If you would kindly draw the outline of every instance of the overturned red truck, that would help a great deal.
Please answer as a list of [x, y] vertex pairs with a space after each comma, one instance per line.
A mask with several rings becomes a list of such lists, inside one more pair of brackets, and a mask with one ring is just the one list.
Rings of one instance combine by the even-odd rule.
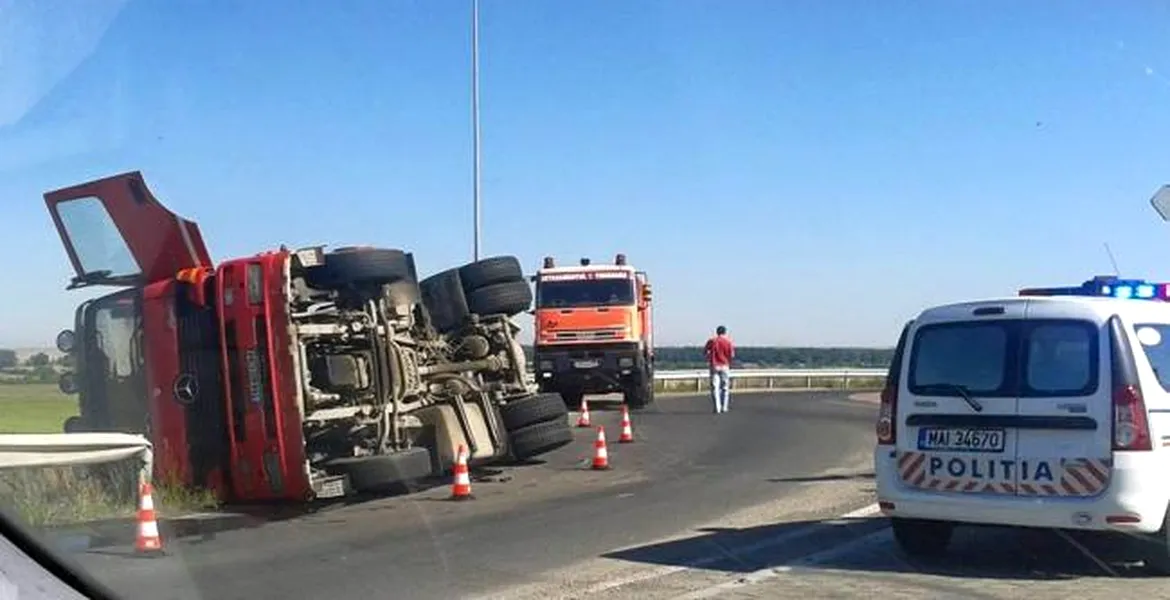
[[76, 274], [68, 289], [105, 285], [119, 289], [78, 306], [74, 328], [58, 335], [57, 348], [72, 355], [75, 371], [62, 376], [62, 391], [79, 394], [79, 414], [65, 422], [65, 431], [116, 431], [147, 434], [155, 446], [155, 477], [211, 490], [225, 501], [300, 500], [334, 497], [445, 472], [453, 464], [458, 446], [467, 448], [472, 463], [532, 458], [571, 442], [564, 403], [554, 394], [537, 394], [525, 371], [526, 361], [512, 318], [528, 309], [533, 296], [516, 257], [492, 257], [419, 280], [412, 255], [397, 249], [368, 247], [277, 249], [213, 264], [196, 224], [172, 213], [151, 194], [139, 172], [131, 172], [46, 193], [45, 201]]

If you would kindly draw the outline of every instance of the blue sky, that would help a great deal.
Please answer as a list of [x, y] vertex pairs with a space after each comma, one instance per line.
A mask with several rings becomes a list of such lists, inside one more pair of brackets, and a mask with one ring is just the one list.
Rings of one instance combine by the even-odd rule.
[[[481, 0], [484, 252], [517, 255], [532, 269], [546, 253], [567, 260], [625, 252], [656, 283], [658, 343], [698, 343], [721, 322], [742, 345], [891, 345], [902, 322], [931, 303], [1011, 293], [1025, 285], [1068, 285], [1112, 269], [1102, 243], [1109, 242], [1125, 276], [1170, 279], [1170, 227], [1158, 220], [1146, 201], [1170, 176], [1170, 8], [1165, 2], [903, 2], [739, 0]], [[410, 248], [426, 274], [467, 261], [471, 252], [471, 150], [469, 92], [469, 0], [389, 0], [304, 3], [248, 1], [57, 0], [9, 4], [0, 20], [0, 241], [10, 293], [1, 299], [0, 345], [45, 345], [85, 295], [62, 291], [70, 272], [39, 195], [47, 190], [122, 171], [141, 170], [156, 194], [176, 212], [199, 222], [214, 258], [245, 255], [281, 244], [374, 244]]]

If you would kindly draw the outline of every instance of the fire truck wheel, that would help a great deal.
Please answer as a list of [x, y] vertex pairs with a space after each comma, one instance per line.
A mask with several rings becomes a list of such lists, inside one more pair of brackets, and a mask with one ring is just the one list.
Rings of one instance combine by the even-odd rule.
[[413, 448], [387, 455], [335, 459], [325, 465], [329, 470], [349, 476], [351, 486], [358, 491], [376, 491], [393, 484], [421, 479], [433, 475], [433, 467], [430, 452], [424, 448]]
[[486, 286], [478, 289], [468, 295], [468, 306], [472, 313], [483, 315], [495, 315], [502, 314], [510, 317], [526, 311], [531, 306], [533, 298], [532, 291], [527, 282], [523, 281], [512, 281]]
[[481, 288], [491, 285], [515, 281], [525, 281], [522, 268], [518, 259], [514, 256], [499, 256], [485, 259], [465, 265], [459, 269], [464, 291], [469, 294]]
[[573, 434], [567, 422], [563, 420], [555, 420], [527, 426], [510, 433], [512, 453], [517, 460], [526, 460], [552, 451], [569, 444], [573, 441]]
[[441, 333], [446, 333], [459, 327], [470, 313], [463, 290], [460, 277], [457, 269], [450, 269], [422, 280], [419, 285], [423, 303], [426, 308], [435, 329]]
[[538, 394], [511, 401], [501, 407], [500, 412], [506, 430], [513, 431], [535, 424], [559, 419], [564, 420], [568, 413], [567, 408], [559, 395], [551, 394]]
[[560, 393], [560, 395], [568, 410], [578, 410], [584, 398], [585, 393], [578, 391], [564, 391]]
[[624, 396], [625, 403], [632, 409], [642, 409], [654, 403], [654, 387], [652, 375], [644, 374], [631, 388], [625, 391]]
[[330, 289], [351, 284], [381, 284], [414, 279], [414, 272], [410, 255], [402, 250], [355, 247], [341, 249], [326, 253], [324, 264], [306, 269], [305, 276], [306, 281], [310, 286], [322, 289]]

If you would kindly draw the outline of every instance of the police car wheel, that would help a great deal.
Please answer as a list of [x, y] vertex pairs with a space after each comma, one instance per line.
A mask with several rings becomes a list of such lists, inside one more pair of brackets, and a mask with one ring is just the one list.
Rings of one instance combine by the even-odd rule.
[[900, 518], [894, 517], [891, 521], [894, 536], [903, 552], [912, 557], [936, 557], [944, 553], [950, 542], [953, 533], [954, 525], [948, 522]]
[[1162, 527], [1158, 532], [1142, 540], [1142, 556], [1145, 570], [1152, 575], [1161, 576], [1170, 576], [1170, 509], [1169, 507]]

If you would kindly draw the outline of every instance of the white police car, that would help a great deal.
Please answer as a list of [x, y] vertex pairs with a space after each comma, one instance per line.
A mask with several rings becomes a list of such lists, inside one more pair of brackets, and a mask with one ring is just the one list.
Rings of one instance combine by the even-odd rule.
[[1098, 277], [1077, 287], [1023, 290], [1018, 297], [944, 305], [925, 310], [902, 330], [880, 405], [874, 458], [879, 506], [892, 520], [893, 533], [902, 549], [910, 555], [936, 555], [946, 550], [955, 525], [978, 524], [1125, 532], [1139, 535], [1147, 568], [1170, 575], [1170, 541], [1167, 514], [1170, 503], [1170, 301], [1170, 285]]

